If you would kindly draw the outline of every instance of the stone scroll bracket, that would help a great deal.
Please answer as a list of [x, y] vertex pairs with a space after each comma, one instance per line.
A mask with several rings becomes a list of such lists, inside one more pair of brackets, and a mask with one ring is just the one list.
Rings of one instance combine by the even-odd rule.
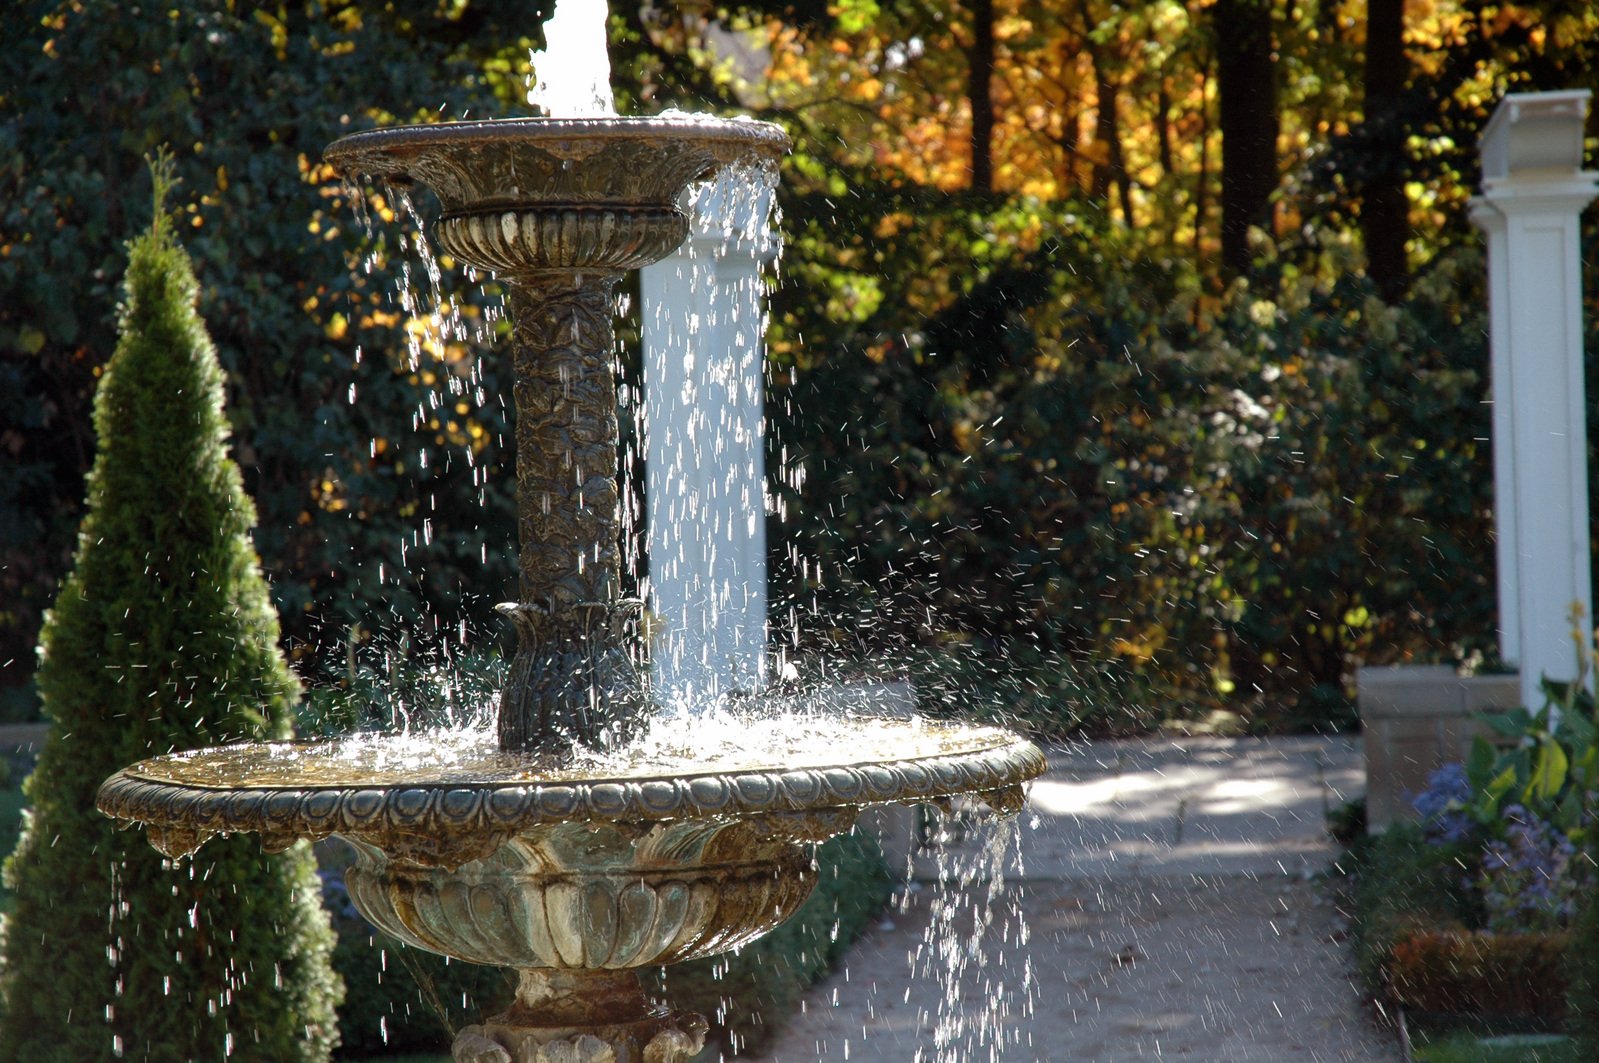
[[703, 1048], [709, 1024], [698, 1014], [673, 1012], [650, 1004], [633, 971], [577, 971], [526, 969], [520, 972], [516, 1001], [507, 1012], [460, 1030], [451, 1049], [454, 1063], [687, 1063]]

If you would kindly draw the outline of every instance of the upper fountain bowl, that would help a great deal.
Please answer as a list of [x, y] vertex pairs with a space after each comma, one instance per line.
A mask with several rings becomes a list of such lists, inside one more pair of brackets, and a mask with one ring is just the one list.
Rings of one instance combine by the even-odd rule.
[[754, 120], [673, 114], [592, 118], [526, 118], [376, 128], [339, 139], [325, 151], [325, 161], [349, 178], [363, 176], [402, 185], [422, 183], [434, 191], [444, 209], [434, 235], [445, 251], [471, 265], [509, 275], [552, 269], [631, 269], [662, 257], [684, 239], [688, 225], [676, 202], [686, 187], [732, 165], [771, 166], [788, 148], [788, 138], [779, 126]]

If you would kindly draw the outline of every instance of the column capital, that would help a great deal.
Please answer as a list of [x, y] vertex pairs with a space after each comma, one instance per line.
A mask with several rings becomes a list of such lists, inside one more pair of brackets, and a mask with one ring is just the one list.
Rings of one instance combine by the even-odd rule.
[[1470, 198], [1468, 205], [1468, 218], [1475, 227], [1489, 234], [1503, 230], [1506, 222], [1505, 215], [1500, 211], [1485, 197], [1480, 195]]
[[1580, 171], [1552, 177], [1540, 175], [1515, 175], [1483, 181], [1483, 193], [1472, 200], [1472, 220], [1481, 226], [1478, 217], [1478, 206], [1489, 208], [1505, 216], [1525, 214], [1563, 214], [1575, 216], [1599, 195], [1599, 172]]

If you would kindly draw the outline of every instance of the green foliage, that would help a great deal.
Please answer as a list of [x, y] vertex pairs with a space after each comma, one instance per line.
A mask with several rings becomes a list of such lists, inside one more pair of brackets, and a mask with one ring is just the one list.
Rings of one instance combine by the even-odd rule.
[[770, 934], [735, 953], [674, 966], [663, 971], [664, 988], [673, 1005], [708, 1016], [725, 1052], [759, 1054], [795, 1010], [806, 988], [830, 971], [882, 910], [889, 897], [894, 881], [874, 840], [862, 832], [854, 831], [827, 841], [817, 849], [817, 887], [793, 918]]
[[1553, 825], [1576, 842], [1591, 830], [1591, 803], [1599, 786], [1599, 728], [1596, 724], [1594, 698], [1585, 685], [1592, 657], [1578, 637], [1579, 675], [1570, 682], [1542, 680], [1545, 705], [1534, 713], [1524, 708], [1483, 715], [1482, 719], [1494, 732], [1495, 740], [1477, 736], [1466, 764], [1466, 777], [1475, 798], [1463, 809], [1478, 825], [1490, 829], [1501, 820], [1504, 807], [1515, 804]]
[[1347, 848], [1355, 845], [1357, 841], [1366, 835], [1368, 828], [1368, 815], [1365, 797], [1360, 797], [1346, 802], [1330, 810], [1327, 815], [1327, 825], [1329, 836], [1337, 843]]
[[309, 847], [270, 857], [253, 837], [215, 840], [190, 861], [176, 865], [154, 852], [141, 832], [123, 832], [94, 809], [95, 788], [112, 772], [144, 756], [244, 739], [286, 737], [298, 683], [278, 650], [278, 623], [250, 536], [255, 512], [228, 451], [221, 368], [196, 309], [197, 283], [162, 205], [169, 173], [156, 166], [155, 221], [130, 247], [118, 344], [95, 393], [94, 424], [99, 442], [76, 557], [45, 624], [38, 681], [52, 727], [26, 791], [31, 806], [23, 836], [4, 868], [16, 904], [7, 924], [0, 987], [7, 1015], [0, 1029], [0, 1058], [58, 1061], [108, 1057], [177, 1062], [237, 1053], [270, 1060], [326, 1060], [336, 1040], [334, 1011], [342, 990], [328, 963], [332, 942]]
[[379, 668], [361, 664], [352, 647], [346, 672], [338, 682], [311, 689], [296, 708], [296, 733], [303, 737], [328, 737], [371, 730], [417, 730], [433, 727], [458, 727], [487, 724], [493, 714], [506, 669], [506, 660], [495, 654], [479, 652], [450, 652], [447, 643], [443, 652], [430, 658], [405, 656], [404, 651], [382, 656]]
[[1155, 688], [1148, 677], [1119, 659], [1093, 660], [1066, 653], [1045, 651], [1025, 639], [997, 642], [979, 637], [962, 639], [947, 637], [939, 643], [893, 654], [877, 664], [906, 672], [914, 684], [919, 711], [933, 718], [981, 719], [1020, 729], [1047, 740], [1060, 740], [1087, 730], [1102, 734], [1143, 734], [1158, 725], [1173, 706], [1172, 691]]
[[1430, 1035], [1416, 1031], [1412, 1026], [1417, 1063], [1579, 1063], [1594, 1058], [1567, 1040], [1552, 1043], [1518, 1044], [1501, 1036], [1498, 1041], [1486, 1041], [1476, 1033], [1460, 1031]]
[[[1200, 696], [1297, 696], [1318, 723], [1349, 718], [1344, 680], [1353, 662], [1447, 655], [1489, 641], [1491, 592], [1479, 554], [1487, 531], [1488, 464], [1481, 322], [1468, 295], [1481, 262], [1468, 254], [1438, 262], [1403, 305], [1387, 307], [1358, 273], [1345, 244], [1285, 252], [1217, 300], [1202, 277], [1178, 261], [1159, 259], [1088, 206], [962, 199], [863, 183], [836, 197], [827, 167], [800, 160], [810, 174], [784, 207], [795, 229], [774, 311], [776, 449], [768, 465], [785, 468], [788, 523], [775, 532], [796, 564], [778, 567], [778, 594], [802, 628], [835, 627], [857, 641], [892, 647], [977, 642], [1001, 661], [1019, 653], [1077, 662], [1114, 660], [1152, 685]], [[1072, 721], [1085, 730], [1115, 730], [1114, 716]]]
[[1377, 993], [1385, 990], [1394, 947], [1414, 933], [1424, 931], [1461, 930], [1481, 923], [1481, 908], [1466, 885], [1459, 847], [1429, 844], [1415, 824], [1395, 824], [1377, 836], [1361, 837], [1351, 848], [1345, 870], [1352, 875], [1353, 933], [1357, 970], [1368, 988]]
[[[1579, 898], [1576, 918], [1571, 932], [1572, 944], [1569, 961], [1567, 1005], [1570, 1031], [1581, 1059], [1599, 1059], [1599, 884], [1590, 879], [1588, 888]], [[1599, 866], [1599, 831], [1589, 830], [1583, 853], [1592, 866]]]
[[389, 1063], [389, 1054], [397, 1050], [447, 1050], [458, 1028], [504, 1009], [514, 996], [514, 981], [507, 970], [448, 960], [443, 956], [414, 949], [370, 930], [337, 922], [338, 940], [333, 963], [346, 986], [346, 999], [339, 1011], [340, 1059], [381, 1056]]
[[[230, 412], [244, 482], [261, 507], [258, 542], [293, 652], [310, 670], [340, 655], [353, 624], [364, 653], [378, 631], [422, 645], [468, 621], [484, 620], [513, 574], [514, 527], [499, 453], [506, 417], [499, 402], [501, 363], [465, 341], [409, 348], [403, 312], [388, 287], [410, 255], [398, 245], [402, 227], [376, 221], [372, 235], [353, 217], [351, 197], [318, 161], [326, 143], [376, 122], [478, 114], [493, 105], [498, 82], [476, 62], [484, 54], [518, 55], [524, 34], [536, 27], [541, 5], [490, 3], [384, 7], [325, 0], [242, 6], [218, 0], [136, 6], [103, 0], [21, 0], [6, 7], [7, 46], [0, 55], [0, 424], [4, 424], [7, 474], [0, 483], [0, 661], [31, 661], [41, 615], [68, 563], [95, 443], [88, 416], [94, 380], [113, 345], [120, 240], [143, 214], [139, 156], [164, 143], [174, 147], [177, 219], [201, 274], [203, 309], [234, 399]], [[468, 330], [488, 330], [470, 305], [461, 305]], [[93, 106], [62, 106], [93, 84]], [[430, 283], [412, 260], [426, 314]], [[367, 211], [399, 210], [395, 202], [368, 202]]]
[[[26, 805], [26, 800], [19, 785], [7, 785], [0, 789], [0, 852], [10, 853], [14, 850], [21, 833]], [[9, 892], [0, 882], [0, 917], [11, 908]]]

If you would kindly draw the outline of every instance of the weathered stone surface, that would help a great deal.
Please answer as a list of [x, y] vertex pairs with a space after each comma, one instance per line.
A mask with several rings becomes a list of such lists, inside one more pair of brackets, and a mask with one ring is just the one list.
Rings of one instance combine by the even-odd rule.
[[455, 1063], [513, 1063], [510, 1052], [503, 1046], [479, 1033], [464, 1031], [455, 1038], [452, 1047], [452, 1058]]
[[522, 970], [516, 1001], [507, 1012], [459, 1031], [454, 1048], [456, 1063], [462, 1063], [462, 1052], [480, 1051], [483, 1043], [499, 1046], [514, 1063], [685, 1063], [702, 1049], [708, 1025], [700, 1015], [673, 1012], [650, 1003], [631, 972], [533, 970]]
[[679, 192], [693, 181], [731, 164], [777, 159], [789, 146], [781, 128], [765, 123], [686, 115], [641, 117], [501, 119], [373, 129], [342, 138], [327, 149], [323, 159], [343, 174], [366, 176], [396, 184], [423, 183], [436, 193], [447, 215], [521, 208], [623, 204], [674, 209]]
[[489, 858], [449, 870], [406, 866], [378, 847], [360, 842], [357, 862], [345, 874], [351, 899], [372, 924], [408, 944], [476, 963], [519, 968], [616, 969], [658, 965], [728, 950], [758, 937], [788, 918], [814, 888], [807, 843], [741, 820], [684, 820], [632, 830], [617, 826], [574, 823], [535, 827], [517, 836]]
[[[283, 742], [148, 759], [118, 773], [102, 785], [96, 804], [109, 816], [147, 826], [155, 842], [185, 853], [215, 834], [257, 830], [274, 838], [339, 836], [388, 850], [395, 858], [420, 867], [453, 867], [489, 856], [513, 836], [534, 826], [567, 822], [648, 824], [711, 817], [753, 817], [759, 826], [787, 837], [818, 841], [846, 828], [853, 811], [879, 802], [938, 803], [959, 794], [977, 793], [1001, 811], [1014, 811], [1020, 785], [1045, 770], [1044, 755], [1028, 740], [994, 728], [950, 727], [938, 732], [942, 752], [867, 765], [684, 774], [674, 777], [541, 778], [531, 763], [499, 766], [499, 779], [486, 769], [471, 783], [443, 770], [419, 773], [409, 783], [362, 785], [307, 754], [315, 745]], [[220, 770], [249, 774], [251, 764], [306, 764], [303, 780], [229, 788], [215, 781]], [[928, 729], [897, 720], [860, 720], [859, 727], [878, 735], [903, 729], [908, 744]]]

